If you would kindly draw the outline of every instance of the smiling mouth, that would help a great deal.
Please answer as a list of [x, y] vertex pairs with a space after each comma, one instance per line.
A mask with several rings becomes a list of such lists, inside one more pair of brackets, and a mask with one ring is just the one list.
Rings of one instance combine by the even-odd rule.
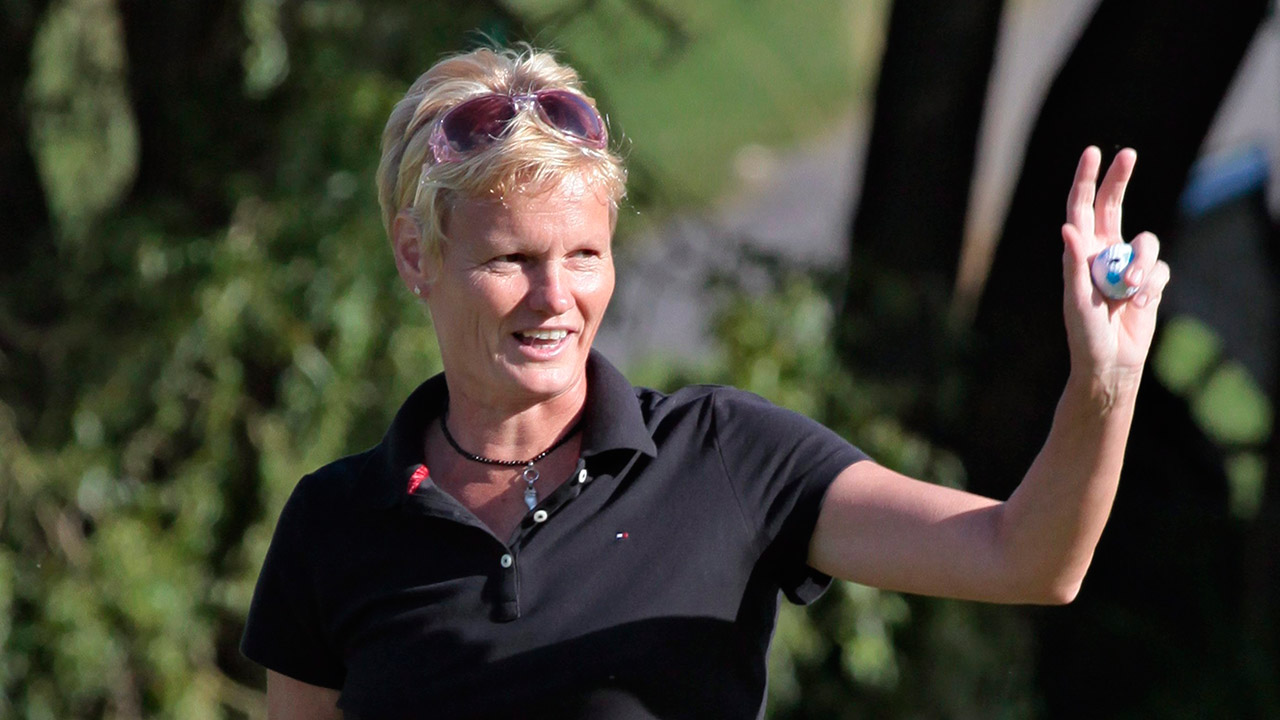
[[548, 347], [556, 345], [565, 339], [568, 334], [567, 330], [560, 329], [558, 330], [533, 330], [514, 333], [514, 337], [523, 344], [538, 347]]

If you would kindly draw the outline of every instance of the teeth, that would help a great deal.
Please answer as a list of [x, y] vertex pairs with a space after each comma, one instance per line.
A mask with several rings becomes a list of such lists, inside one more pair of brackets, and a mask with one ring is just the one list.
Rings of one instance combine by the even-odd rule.
[[520, 334], [527, 339], [558, 341], [566, 337], [568, 333], [566, 330], [536, 330], [534, 331], [525, 331]]

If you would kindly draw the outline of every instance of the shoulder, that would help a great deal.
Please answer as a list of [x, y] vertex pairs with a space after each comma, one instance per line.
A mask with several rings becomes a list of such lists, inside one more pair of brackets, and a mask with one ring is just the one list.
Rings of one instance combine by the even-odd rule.
[[671, 439], [673, 434], [678, 437], [684, 434], [676, 430], [681, 428], [692, 434], [686, 439], [692, 442], [697, 437], [710, 437], [715, 435], [720, 422], [716, 416], [721, 412], [719, 406], [725, 401], [746, 393], [728, 386], [706, 384], [688, 385], [669, 392], [640, 387], [636, 387], [636, 395], [643, 421], [656, 442], [662, 445], [662, 438]]
[[[657, 442], [685, 436], [689, 441], [701, 444], [699, 439], [708, 440], [722, 447], [738, 448], [749, 445], [761, 451], [792, 446], [807, 438], [836, 439], [834, 434], [820, 423], [798, 412], [780, 406], [754, 393], [729, 386], [708, 384], [685, 386], [668, 394], [645, 388], [637, 388], [637, 396], [644, 419]], [[694, 433], [686, 437], [678, 428]]]
[[711, 384], [698, 384], [684, 387], [668, 394], [645, 388], [637, 388], [637, 396], [644, 414], [650, 419], [664, 419], [694, 415], [704, 416], [722, 431], [761, 429], [796, 423], [809, 427], [819, 424], [800, 413], [780, 406], [757, 394], [730, 386]]
[[650, 424], [688, 425], [690, 419], [697, 419], [698, 435], [711, 441], [729, 465], [760, 469], [781, 465], [785, 466], [818, 464], [841, 469], [867, 457], [863, 452], [838, 433], [803, 413], [779, 405], [755, 393], [724, 385], [692, 385], [668, 394], [640, 392], [641, 403], [650, 402], [653, 410], [646, 413], [660, 422]]
[[281, 524], [308, 525], [329, 520], [335, 515], [349, 512], [352, 508], [377, 501], [377, 489], [366, 471], [371, 457], [375, 454], [376, 446], [365, 451], [340, 458], [324, 465], [301, 477], [295, 485], [281, 513]]
[[636, 396], [643, 413], [648, 417], [700, 412], [768, 413], [772, 412], [791, 413], [760, 396], [731, 386], [711, 384], [695, 384], [667, 393], [644, 387], [636, 387]]
[[318, 497], [336, 500], [345, 499], [361, 490], [369, 463], [378, 450], [378, 445], [363, 451], [334, 460], [310, 472], [299, 481], [298, 489]]
[[332, 461], [307, 474], [297, 484], [286, 507], [286, 512], [293, 506], [350, 515], [362, 509], [384, 509], [396, 504], [404, 493], [411, 475], [422, 462], [422, 439], [425, 428], [432, 418], [439, 416], [447, 397], [443, 375], [436, 375], [423, 383], [411, 393], [398, 410], [381, 440], [371, 448]]

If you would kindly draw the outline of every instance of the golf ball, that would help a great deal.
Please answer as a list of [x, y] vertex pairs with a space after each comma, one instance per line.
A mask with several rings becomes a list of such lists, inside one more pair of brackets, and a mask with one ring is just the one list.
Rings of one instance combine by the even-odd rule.
[[1133, 249], [1128, 243], [1121, 242], [1110, 245], [1096, 255], [1092, 262], [1091, 273], [1094, 284], [1103, 295], [1113, 300], [1123, 300], [1133, 295], [1139, 288], [1126, 285], [1123, 278], [1126, 270], [1133, 260]]

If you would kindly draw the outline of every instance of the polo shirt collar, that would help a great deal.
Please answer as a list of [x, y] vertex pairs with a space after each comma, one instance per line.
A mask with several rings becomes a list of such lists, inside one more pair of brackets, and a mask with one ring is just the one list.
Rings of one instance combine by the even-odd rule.
[[614, 450], [632, 449], [653, 457], [657, 455], [656, 446], [644, 420], [634, 388], [621, 372], [596, 351], [592, 349], [586, 367], [588, 390], [584, 411], [583, 438], [580, 452], [584, 459]]
[[[443, 413], [447, 403], [448, 391], [444, 373], [440, 373], [421, 384], [399, 409], [382, 441], [372, 449], [362, 471], [361, 482], [357, 484], [357, 492], [365, 493], [376, 506], [389, 507], [399, 502], [406, 494], [412, 475], [423, 462], [423, 440], [425, 429], [431, 421]], [[631, 450], [656, 457], [656, 446], [646, 425], [634, 389], [623, 375], [597, 351], [591, 350], [586, 367], [588, 389], [584, 412], [581, 456], [586, 459], [619, 450]]]

